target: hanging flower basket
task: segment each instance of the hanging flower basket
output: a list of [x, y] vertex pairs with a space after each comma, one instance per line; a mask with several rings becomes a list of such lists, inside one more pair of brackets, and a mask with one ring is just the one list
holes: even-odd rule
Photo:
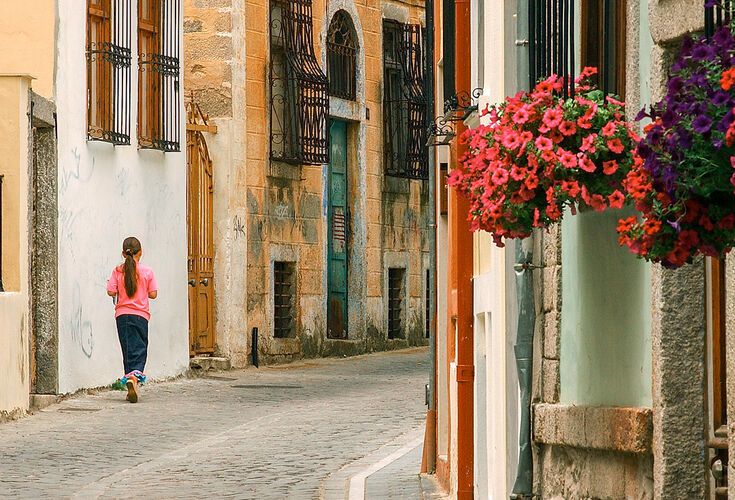
[[712, 38], [686, 39], [672, 68], [665, 99], [639, 114], [639, 119], [647, 117], [653, 121], [644, 128], [645, 135], [637, 149], [639, 159], [625, 181], [627, 192], [635, 201], [642, 218], [632, 217], [620, 221], [618, 227], [620, 243], [642, 258], [671, 267], [678, 267], [692, 260], [695, 255], [722, 256], [732, 248], [735, 241], [735, 147], [735, 39], [728, 27], [720, 29]]
[[589, 81], [597, 72], [595, 68], [586, 68], [577, 79], [576, 96], [564, 98], [562, 79], [555, 75], [541, 82], [530, 92], [521, 92], [499, 104], [488, 108], [482, 113], [489, 118], [489, 123], [468, 131], [459, 139], [468, 144], [468, 152], [461, 160], [462, 167], [453, 171], [447, 181], [472, 203], [469, 218], [472, 230], [490, 231], [496, 245], [503, 247], [503, 238], [524, 238], [529, 236], [534, 228], [545, 228], [560, 220], [566, 206], [576, 213], [576, 209], [588, 207], [597, 211], [622, 207], [626, 201], [622, 184], [633, 163], [632, 152], [638, 139], [624, 120], [624, 103], [605, 95]]

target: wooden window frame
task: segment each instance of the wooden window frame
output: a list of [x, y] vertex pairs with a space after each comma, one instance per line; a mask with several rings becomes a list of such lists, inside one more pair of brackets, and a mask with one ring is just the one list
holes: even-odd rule
[[[140, 61], [138, 83], [138, 138], [140, 147], [155, 149], [155, 138], [160, 135], [161, 113], [160, 99], [161, 76], [155, 67], [155, 59], [160, 53], [160, 40], [163, 27], [163, 22], [161, 8], [161, 0], [138, 0], [138, 52]], [[145, 7], [146, 1], [148, 5], [147, 13]]]
[[89, 53], [89, 62], [87, 68], [87, 75], [89, 99], [88, 112], [88, 135], [90, 139], [103, 140], [105, 130], [109, 130], [112, 112], [112, 86], [111, 67], [103, 62], [102, 51], [105, 45], [112, 43], [111, 0], [87, 0], [87, 45]]
[[707, 309], [706, 314], [707, 322], [706, 363], [708, 373], [706, 385], [707, 415], [707, 447], [710, 451], [707, 456], [711, 468], [718, 459], [723, 464], [725, 473], [723, 481], [718, 483], [712, 475], [714, 494], [716, 498], [727, 498], [727, 476], [728, 452], [727, 389], [726, 384], [727, 378], [726, 339], [727, 330], [726, 315], [726, 297], [725, 264], [724, 259], [708, 258], [707, 263], [706, 285]]
[[181, 152], [181, 133], [183, 126], [181, 119], [182, 103], [180, 90], [181, 56], [180, 51], [182, 24], [180, 0], [138, 0], [138, 22], [137, 26], [139, 63], [138, 72], [138, 146], [142, 149], [153, 149], [165, 152]]
[[[609, 93], [617, 95], [624, 100], [626, 83], [626, 45], [627, 31], [626, 24], [627, 0], [582, 0], [580, 17], [581, 21], [581, 56], [582, 66], [594, 66], [598, 68], [598, 83], [602, 89]], [[606, 23], [605, 8], [612, 9]], [[608, 31], [613, 31], [613, 37], [608, 36]], [[608, 41], [612, 45], [605, 46]], [[613, 59], [607, 62], [606, 58]]]
[[101, 141], [119, 145], [129, 145], [130, 141], [131, 49], [131, 19], [130, 0], [87, 0], [86, 4], [87, 112], [87, 139], [91, 141]]

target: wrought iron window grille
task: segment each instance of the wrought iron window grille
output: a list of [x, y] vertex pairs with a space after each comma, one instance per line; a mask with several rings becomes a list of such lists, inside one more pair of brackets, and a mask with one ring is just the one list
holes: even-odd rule
[[719, 27], [728, 25], [732, 21], [733, 15], [735, 12], [735, 0], [718, 0], [713, 2], [709, 0], [704, 0], [705, 18], [705, 32], [706, 36], [711, 37]]
[[131, 9], [130, 0], [87, 0], [87, 45], [86, 49], [87, 69], [87, 139], [91, 141], [100, 141], [118, 145], [130, 145], [131, 89]]
[[320, 165], [329, 162], [328, 118], [329, 108], [329, 83], [316, 58], [313, 46], [312, 0], [270, 0], [270, 42], [271, 54], [269, 78], [270, 92], [270, 160], [296, 164]]
[[529, 84], [532, 89], [537, 82], [555, 74], [563, 78], [563, 91], [566, 96], [574, 94], [575, 54], [575, 10], [575, 0], [529, 0]]
[[404, 293], [405, 295], [404, 282], [405, 269], [401, 268], [390, 268], [388, 271], [388, 339], [394, 339], [403, 338], [404, 334], [403, 323]]
[[295, 296], [294, 263], [288, 262], [274, 262], [274, 338], [292, 338], [295, 334], [294, 311]]
[[179, 0], [150, 0], [139, 3], [138, 16], [139, 75], [138, 116], [138, 125], [139, 147], [143, 149], [153, 149], [165, 152], [180, 152], [181, 123], [180, 116], [181, 99], [180, 90], [180, 42], [181, 8]]
[[336, 13], [331, 21], [327, 37], [327, 74], [329, 82], [329, 93], [333, 96], [349, 100], [356, 100], [356, 70], [357, 46], [354, 26], [348, 14], [341, 10]]
[[426, 110], [425, 85], [425, 52], [423, 43], [424, 29], [418, 25], [404, 24], [391, 20], [385, 20], [383, 31], [384, 55], [384, 97], [383, 101], [384, 117], [384, 162], [386, 175], [423, 180], [428, 180], [428, 154], [429, 126]]

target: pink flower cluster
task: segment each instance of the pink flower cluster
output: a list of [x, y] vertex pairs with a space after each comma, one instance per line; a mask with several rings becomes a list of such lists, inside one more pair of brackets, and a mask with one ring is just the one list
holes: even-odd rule
[[499, 104], [485, 109], [483, 115], [489, 117], [489, 124], [467, 131], [460, 139], [468, 145], [468, 152], [461, 160], [461, 167], [451, 172], [448, 183], [471, 201], [470, 219], [472, 229], [491, 232], [497, 246], [503, 246], [503, 238], [527, 238], [534, 228], [544, 228], [561, 219], [566, 205], [575, 213], [577, 206], [587, 206], [597, 211], [622, 207], [626, 200], [622, 184], [633, 162], [631, 153], [638, 139], [624, 119], [624, 103], [605, 95], [590, 83], [590, 78], [597, 73], [596, 68], [585, 68], [577, 80], [576, 96], [564, 98], [562, 78], [554, 76], [542, 81], [530, 92], [521, 92]]

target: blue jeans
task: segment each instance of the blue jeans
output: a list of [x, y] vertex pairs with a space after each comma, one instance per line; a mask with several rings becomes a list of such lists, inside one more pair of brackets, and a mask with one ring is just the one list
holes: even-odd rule
[[135, 370], [144, 371], [147, 358], [148, 336], [148, 320], [138, 315], [125, 314], [116, 318], [117, 330], [123, 357], [123, 361], [125, 374], [128, 374]]

